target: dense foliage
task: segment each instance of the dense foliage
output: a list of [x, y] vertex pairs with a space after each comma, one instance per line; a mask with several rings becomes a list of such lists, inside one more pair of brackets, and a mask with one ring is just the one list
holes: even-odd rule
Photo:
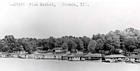
[[124, 52], [140, 52], [140, 31], [133, 28], [128, 28], [123, 31], [118, 30], [109, 32], [110, 33], [104, 34], [95, 34], [90, 38], [86, 36], [80, 37], [68, 36], [64, 36], [60, 38], [56, 38], [52, 37], [45, 39], [27, 38], [21, 38], [17, 39], [12, 35], [7, 35], [2, 39], [0, 41], [0, 51], [3, 52], [7, 52], [11, 53], [19, 51], [24, 51], [30, 53], [32, 53], [39, 50], [42, 51], [47, 52], [51, 51], [55, 48], [62, 48], [64, 50], [68, 51], [72, 53], [75, 53], [79, 51], [86, 53], [90, 52], [93, 53], [113, 54], [121, 53], [118, 51], [122, 50]]

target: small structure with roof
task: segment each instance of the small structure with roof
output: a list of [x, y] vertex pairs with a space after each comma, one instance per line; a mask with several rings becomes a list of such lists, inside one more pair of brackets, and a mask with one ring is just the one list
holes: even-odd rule
[[101, 60], [102, 59], [102, 55], [97, 53], [93, 54], [91, 53], [87, 53], [89, 54], [84, 55], [85, 60]]
[[119, 54], [115, 55], [110, 55], [104, 56], [104, 59], [106, 59], [102, 61], [113, 62], [121, 62], [125, 60], [126, 56]]
[[18, 58], [19, 56], [19, 54], [15, 53], [10, 53], [10, 55], [9, 53], [10, 57], [14, 58]]
[[46, 54], [42, 54], [44, 55], [44, 59], [55, 59], [55, 58], [54, 54], [50, 53], [44, 53]]
[[0, 53], [0, 57], [5, 58], [11, 57], [10, 56], [10, 54], [5, 52], [1, 52], [3, 53]]
[[61, 60], [63, 55], [65, 54], [54, 54], [54, 59]]
[[140, 55], [133, 55], [135, 54], [128, 56], [127, 58], [127, 62], [133, 62], [131, 63], [136, 62], [140, 62]]
[[34, 52], [39, 53], [47, 53], [49, 51], [43, 50], [43, 47], [36, 47], [37, 50]]
[[75, 61], [80, 61], [85, 60], [83, 56], [83, 54], [69, 54], [62, 56], [63, 61], [64, 60]]
[[138, 52], [126, 52], [125, 54], [128, 56], [134, 55], [138, 55], [140, 53]]
[[66, 49], [64, 49], [60, 47], [55, 47], [57, 48], [52, 49], [53, 53], [66, 53]]
[[24, 58], [22, 59], [28, 58], [28, 54], [21, 54], [17, 56], [20, 58]]

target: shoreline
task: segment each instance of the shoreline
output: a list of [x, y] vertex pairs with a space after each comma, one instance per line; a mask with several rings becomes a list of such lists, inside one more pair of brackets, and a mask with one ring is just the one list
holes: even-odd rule
[[[34, 61], [38, 63], [39, 61], [39, 63], [43, 62], [47, 62], [52, 63], [50, 62], [54, 63], [58, 63], [59, 65], [59, 63], [70, 64], [84, 64], [82, 63], [90, 64], [94, 64], [101, 65], [99, 64], [108, 65], [113, 65], [111, 64], [116, 65], [121, 65], [119, 64], [128, 65], [140, 65], [139, 63], [130, 63], [122, 62], [114, 63], [110, 63], [95, 61], [74, 61], [60, 60], [49, 60], [35, 59], [28, 59], [24, 60], [26, 59], [12, 58], [0, 58], [0, 62], [4, 62], [5, 64], [5, 61], [10, 60], [10, 62], [18, 63], [18, 62], [22, 61], [27, 61], [28, 64], [30, 61], [33, 62], [34, 62]], [[16, 62], [13, 61], [17, 60], [16, 61]], [[6, 61], [6, 63], [7, 63], [7, 62]], [[25, 62], [25, 63], [26, 63], [27, 62]]]
[[54, 60], [40, 60], [30, 59], [26, 59], [10, 58], [0, 58], [0, 67], [1, 65], [0, 71], [72, 71], [70, 70], [75, 71], [139, 71], [140, 67], [139, 69], [140, 64], [124, 63], [108, 63], [100, 62], [84, 61], [70, 61]]
[[7, 60], [11, 59], [9, 60], [13, 59], [11, 60], [23, 60], [27, 61], [25, 60], [38, 61], [50, 61], [59, 62], [63, 62], [76, 63], [94, 63], [101, 64], [99, 63], [104, 64], [140, 64], [140, 63], [136, 63], [126, 62], [103, 62], [100, 60], [87, 60], [83, 61], [77, 60], [69, 61], [71, 60], [65, 60], [51, 59], [33, 59], [27, 58], [29, 59], [25, 58], [0, 58], [1, 61], [1, 59], [4, 60], [6, 59]]
[[122, 54], [108, 55], [96, 54], [98, 53], [93, 54], [87, 53], [89, 54], [70, 54], [72, 53], [68, 54], [56, 54], [50, 53], [30, 54], [24, 54], [8, 53], [2, 53], [1, 55], [0, 53], [0, 58], [8, 58], [6, 59], [11, 58], [23, 59], [27, 60], [25, 59], [40, 60], [47, 60], [45, 61], [50, 60], [64, 61], [75, 62], [95, 62], [110, 63], [125, 63], [140, 64], [140, 60], [134, 58], [134, 57], [125, 56]]

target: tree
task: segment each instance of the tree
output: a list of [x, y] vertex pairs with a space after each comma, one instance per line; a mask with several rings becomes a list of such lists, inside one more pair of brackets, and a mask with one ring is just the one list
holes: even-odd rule
[[120, 35], [120, 49], [123, 49], [121, 50], [126, 51], [125, 45], [125, 41], [126, 39], [124, 35]]
[[4, 42], [3, 51], [10, 52], [10, 53], [14, 51], [16, 51], [17, 47], [17, 43], [16, 40], [13, 35], [6, 35], [4, 39], [3, 40]]
[[55, 41], [55, 46], [57, 47], [61, 47], [63, 44], [63, 38], [57, 38]]
[[138, 48], [134, 45], [130, 45], [128, 48], [131, 53], [132, 51], [133, 53], [134, 49]]
[[133, 52], [133, 50], [137, 48], [136, 41], [138, 40], [134, 38], [126, 38], [124, 41], [125, 45], [125, 49], [128, 51]]
[[90, 41], [90, 38], [86, 36], [81, 37], [79, 38], [83, 41], [84, 51], [82, 52], [88, 52], [88, 45]]
[[102, 39], [99, 39], [95, 42], [97, 42], [96, 49], [95, 47], [96, 52], [100, 53], [100, 52], [105, 50], [103, 50], [104, 42]]
[[61, 47], [64, 49], [67, 49], [68, 51], [68, 44], [67, 43], [63, 43]]
[[52, 49], [56, 47], [55, 45], [56, 43], [55, 44], [56, 40], [54, 37], [51, 37], [47, 39], [48, 41], [49, 49]]
[[93, 33], [92, 40], [96, 40], [100, 39], [104, 40], [105, 39], [105, 35], [104, 34], [100, 34], [94, 35]]
[[77, 45], [76, 44], [73, 40], [69, 39], [67, 45], [68, 43], [68, 50], [72, 53], [76, 53], [76, 49]]
[[83, 51], [84, 49], [83, 41], [81, 39], [77, 38], [75, 38], [74, 41], [77, 45], [76, 49], [79, 51]]
[[40, 39], [39, 41], [38, 39], [37, 47], [42, 47], [42, 51], [48, 51], [49, 49], [49, 41], [46, 39]]
[[2, 50], [4, 46], [3, 42], [2, 41], [1, 39], [0, 42], [0, 52], [4, 51]]
[[30, 55], [32, 53], [30, 47], [29, 48], [28, 43], [26, 39], [24, 38], [20, 39], [18, 39], [19, 46], [20, 44], [21, 46], [26, 53], [27, 51]]
[[94, 40], [90, 40], [89, 45], [88, 43], [88, 48], [89, 52], [93, 52], [91, 53], [97, 52], [95, 51], [97, 44], [98, 43]]

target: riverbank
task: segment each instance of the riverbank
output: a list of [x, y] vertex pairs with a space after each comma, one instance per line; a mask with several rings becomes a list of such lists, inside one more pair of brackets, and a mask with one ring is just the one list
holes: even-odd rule
[[41, 54], [17, 54], [9, 53], [11, 54], [5, 53], [1, 54], [0, 53], [0, 58], [13, 58], [17, 59], [15, 58], [24, 59], [28, 59], [43, 60], [56, 60], [61, 61], [59, 60], [67, 61], [65, 60], [70, 61], [81, 61], [79, 62], [84, 61], [99, 62], [114, 63], [140, 63], [140, 60], [139, 55], [127, 56], [121, 55], [123, 54], [109, 55], [94, 54], [89, 54], [91, 53], [87, 54], [55, 54], [51, 53]]
[[140, 64], [123, 63], [108, 63], [98, 62], [80, 61], [70, 61], [54, 60], [38, 60], [26, 59], [10, 58], [0, 58], [0, 71], [139, 71], [140, 69]]

